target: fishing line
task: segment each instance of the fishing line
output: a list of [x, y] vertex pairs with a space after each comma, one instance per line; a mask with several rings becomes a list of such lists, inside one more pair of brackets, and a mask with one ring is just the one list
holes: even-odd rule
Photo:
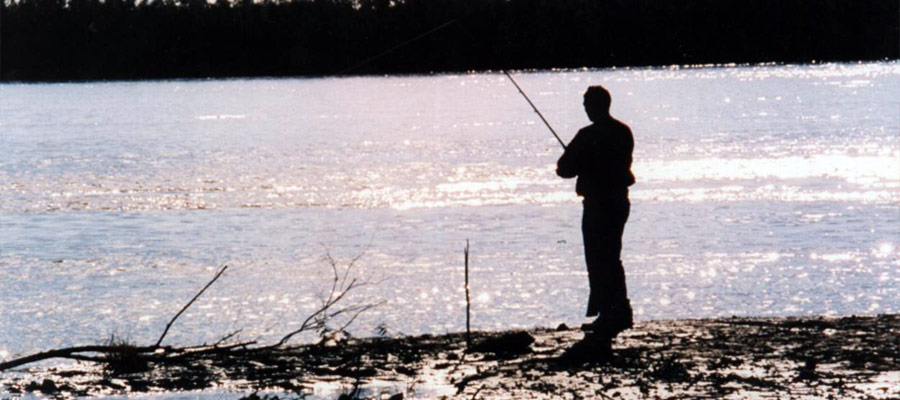
[[453, 19], [427, 31], [413, 38], [399, 44], [383, 52], [368, 58], [358, 63], [339, 72], [338, 75], [343, 75], [348, 72], [355, 70], [385, 56], [397, 50], [423, 38], [430, 35], [451, 25], [458, 22], [459, 20]]

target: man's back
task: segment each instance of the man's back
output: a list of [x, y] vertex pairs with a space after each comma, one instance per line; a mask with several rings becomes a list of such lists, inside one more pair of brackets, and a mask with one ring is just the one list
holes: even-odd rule
[[627, 125], [611, 117], [583, 128], [578, 132], [558, 162], [557, 175], [566, 178], [578, 176], [575, 192], [586, 198], [621, 194], [636, 181], [631, 169], [634, 141], [631, 131]]

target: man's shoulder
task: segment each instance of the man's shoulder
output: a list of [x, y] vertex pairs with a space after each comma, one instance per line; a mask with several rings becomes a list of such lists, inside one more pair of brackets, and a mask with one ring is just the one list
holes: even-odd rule
[[610, 131], [611, 131], [613, 137], [618, 138], [614, 140], [622, 140], [628, 142], [633, 142], [633, 135], [630, 127], [626, 124], [616, 119], [612, 119]]
[[595, 123], [591, 124], [583, 127], [577, 132], [576, 137], [584, 137], [591, 136], [597, 134], [602, 134], [605, 128], [599, 124]]
[[593, 123], [589, 125], [582, 127], [577, 133], [586, 132], [596, 131], [613, 130], [626, 130], [630, 131], [630, 127], [623, 122], [617, 119], [610, 117], [609, 119], [602, 121]]
[[601, 122], [591, 124], [580, 129], [576, 135], [576, 137], [581, 136], [583, 137], [588, 136], [601, 136], [605, 137], [621, 135], [631, 135], [631, 128], [626, 124], [614, 118], [609, 118], [611, 119]]
[[594, 124], [590, 124], [592, 125], [585, 126], [578, 130], [571, 142], [572, 144], [576, 144], [583, 141], [592, 136], [595, 129]]
[[617, 119], [613, 118], [612, 117], [610, 122], [611, 126], [615, 127], [615, 129], [619, 129], [624, 130], [630, 132], [630, 128], [628, 125], [621, 121]]

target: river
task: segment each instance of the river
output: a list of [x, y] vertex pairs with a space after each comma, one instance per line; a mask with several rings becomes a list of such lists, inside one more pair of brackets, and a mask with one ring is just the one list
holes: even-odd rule
[[[581, 207], [572, 182], [553, 174], [561, 148], [509, 81], [499, 73], [428, 76], [122, 82], [0, 85], [0, 359], [57, 346], [98, 343], [114, 335], [144, 344], [154, 343], [169, 319], [225, 264], [230, 270], [174, 324], [166, 342], [186, 345], [212, 341], [239, 328], [242, 339], [277, 340], [315, 309], [332, 282], [329, 255], [340, 268], [358, 257], [350, 275], [371, 283], [354, 290], [344, 304], [384, 301], [383, 305], [360, 316], [349, 329], [356, 336], [439, 333], [465, 330], [463, 250], [469, 239], [473, 329], [492, 330], [582, 323], [587, 291], [580, 232]], [[732, 316], [789, 316], [900, 313], [900, 66], [897, 62], [588, 70], [517, 73], [515, 78], [566, 141], [586, 123], [580, 95], [588, 85], [603, 84], [613, 95], [612, 114], [631, 126], [636, 140], [632, 214], [625, 231], [623, 257], [633, 306], [638, 320]]]

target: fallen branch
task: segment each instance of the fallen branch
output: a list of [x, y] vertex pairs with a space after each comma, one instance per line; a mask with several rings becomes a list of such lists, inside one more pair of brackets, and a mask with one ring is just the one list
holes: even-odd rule
[[121, 353], [128, 351], [149, 352], [155, 351], [158, 348], [154, 346], [148, 347], [107, 346], [98, 345], [93, 346], [80, 346], [51, 350], [34, 354], [0, 363], [0, 371], [6, 370], [27, 364], [54, 358], [72, 359], [75, 360], [102, 361], [102, 358], [85, 356], [78, 353], [98, 353], [102, 354]]
[[[174, 350], [160, 345], [162, 341], [177, 318], [195, 302], [212, 284], [218, 280], [227, 269], [227, 265], [222, 267], [212, 279], [168, 322], [162, 334], [153, 346], [133, 346], [124, 344], [81, 346], [50, 350], [15, 359], [0, 363], [0, 372], [23, 365], [54, 358], [68, 359], [81, 361], [102, 362], [108, 362], [112, 360], [111, 356], [125, 354], [141, 358], [145, 361], [151, 361], [160, 359], [159, 355]], [[224, 349], [218, 345], [237, 333], [233, 332], [211, 348], [218, 350]], [[97, 354], [102, 354], [106, 357], [90, 356], [82, 353]], [[177, 352], [183, 352], [188, 349], [174, 349]], [[242, 344], [245, 345], [255, 343], [255, 342]]]
[[[163, 341], [173, 325], [182, 314], [198, 300], [200, 296], [222, 276], [229, 266], [223, 266], [205, 286], [170, 319], [155, 344], [150, 346], [136, 346], [126, 343], [110, 343], [106, 345], [81, 346], [50, 350], [7, 361], [0, 363], [0, 372], [35, 362], [56, 358], [101, 363], [116, 370], [116, 365], [125, 360], [136, 365], [146, 365], [152, 363], [164, 363], [168, 364], [221, 356], [227, 357], [247, 353], [265, 354], [285, 345], [291, 339], [302, 332], [319, 331], [322, 335], [326, 332], [344, 332], [356, 319], [360, 314], [382, 304], [384, 302], [353, 304], [338, 309], [337, 304], [346, 298], [348, 292], [370, 283], [350, 276], [350, 271], [363, 254], [358, 255], [341, 271], [336, 260], [326, 250], [326, 257], [332, 268], [333, 276], [330, 293], [322, 299], [322, 305], [304, 320], [298, 328], [283, 336], [281, 340], [273, 344], [259, 346], [257, 340], [233, 343], [227, 342], [243, 331], [239, 329], [225, 335], [211, 345], [204, 345], [188, 347], [178, 347], [162, 346]], [[330, 329], [327, 324], [337, 317], [346, 315], [347, 320], [341, 323], [337, 329]]]

